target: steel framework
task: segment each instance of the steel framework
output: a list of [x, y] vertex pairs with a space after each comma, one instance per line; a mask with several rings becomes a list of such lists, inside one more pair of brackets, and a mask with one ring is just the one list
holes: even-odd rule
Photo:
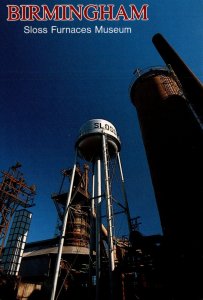
[[19, 207], [28, 208], [34, 206], [34, 197], [36, 193], [36, 188], [34, 185], [28, 186], [25, 181], [23, 174], [19, 170], [22, 164], [18, 163], [16, 165], [11, 167], [8, 171], [1, 171], [2, 175], [2, 180], [0, 184], [0, 256], [2, 253], [2, 249], [3, 249], [8, 230], [10, 222], [15, 211]]

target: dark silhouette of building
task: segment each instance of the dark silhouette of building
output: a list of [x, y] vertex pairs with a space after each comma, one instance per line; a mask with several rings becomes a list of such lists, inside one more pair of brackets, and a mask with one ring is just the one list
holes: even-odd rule
[[203, 271], [203, 210], [202, 206], [203, 192], [202, 172], [203, 168], [203, 137], [201, 123], [201, 119], [203, 107], [203, 98], [199, 95], [203, 95], [203, 88], [192, 73], [179, 58], [175, 52], [158, 33], [153, 39], [157, 47], [163, 51], [167, 64], [171, 64], [166, 68], [154, 68], [143, 73], [138, 70], [136, 78], [131, 88], [131, 99], [136, 108], [138, 116], [149, 165], [161, 222], [164, 236], [166, 263], [166, 275], [168, 279], [168, 292], [173, 299], [202, 299], [203, 295], [202, 287]]

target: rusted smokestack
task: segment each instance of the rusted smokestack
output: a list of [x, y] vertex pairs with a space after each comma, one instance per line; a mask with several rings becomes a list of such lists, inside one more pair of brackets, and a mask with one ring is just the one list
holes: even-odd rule
[[199, 118], [202, 123], [203, 121], [203, 87], [201, 83], [198, 79], [193, 73], [187, 66], [175, 51], [169, 44], [161, 34], [158, 33], [153, 36], [152, 41], [161, 56], [167, 65], [170, 65], [174, 71], [180, 82], [183, 88], [185, 94], [188, 100], [192, 106], [196, 114]]

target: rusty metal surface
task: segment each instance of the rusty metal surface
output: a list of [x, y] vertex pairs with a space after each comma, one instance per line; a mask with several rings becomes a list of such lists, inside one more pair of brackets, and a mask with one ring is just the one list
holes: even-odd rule
[[193, 106], [194, 110], [203, 123], [203, 86], [199, 80], [184, 62], [181, 58], [172, 47], [160, 33], [153, 36], [152, 41], [162, 58], [166, 64], [171, 66], [178, 78], [183, 87], [185, 93], [188, 99]]
[[[88, 178], [89, 166], [86, 164], [83, 165], [83, 171], [79, 165], [76, 168], [74, 180], [73, 189], [69, 211], [69, 215], [66, 228], [65, 245], [89, 248], [90, 228], [90, 219], [89, 215], [90, 209], [90, 202], [89, 197], [88, 186], [89, 176]], [[64, 214], [64, 209], [66, 201], [68, 196], [67, 192], [62, 192], [63, 188], [64, 180], [63, 178], [61, 189], [61, 193], [53, 195], [52, 198], [56, 206], [59, 218], [62, 222]], [[63, 170], [64, 178], [69, 179], [72, 173], [72, 169]]]
[[15, 166], [11, 167], [8, 172], [2, 171], [2, 181], [0, 184], [0, 256], [2, 251], [8, 230], [11, 219], [17, 207], [21, 207], [26, 208], [30, 207], [34, 205], [34, 198], [36, 193], [36, 189], [34, 185], [32, 186], [28, 186], [25, 181], [23, 174], [18, 170], [21, 166], [18, 162]]

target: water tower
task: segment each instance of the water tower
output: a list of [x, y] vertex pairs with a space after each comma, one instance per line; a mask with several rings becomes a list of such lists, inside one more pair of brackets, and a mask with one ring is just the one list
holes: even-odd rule
[[[129, 232], [131, 227], [130, 217], [126, 193], [124, 184], [124, 180], [120, 156], [121, 144], [120, 139], [113, 124], [108, 121], [101, 119], [91, 119], [84, 124], [81, 128], [75, 146], [75, 160], [71, 177], [69, 190], [63, 224], [63, 228], [61, 234], [61, 238], [59, 247], [56, 271], [51, 300], [54, 300], [55, 292], [56, 288], [61, 256], [68, 217], [68, 212], [71, 201], [72, 192], [75, 173], [78, 159], [84, 160], [85, 161], [92, 165], [92, 185], [91, 208], [91, 217], [96, 224], [96, 238], [94, 242], [96, 243], [96, 299], [100, 299], [101, 285], [100, 287], [101, 277], [101, 243], [102, 239], [101, 232], [101, 227], [106, 232], [108, 256], [109, 278], [109, 295], [111, 300], [113, 297], [113, 272], [115, 268], [115, 244], [114, 225], [115, 205], [119, 206], [121, 212], [116, 212], [117, 214], [121, 213], [125, 213]], [[122, 200], [115, 200], [112, 194], [113, 187], [111, 165], [112, 161], [114, 161], [119, 174], [121, 184]], [[90, 256], [92, 249], [91, 240], [90, 242]], [[104, 222], [108, 230], [105, 230], [103, 223]], [[105, 214], [103, 209], [105, 205]]]

